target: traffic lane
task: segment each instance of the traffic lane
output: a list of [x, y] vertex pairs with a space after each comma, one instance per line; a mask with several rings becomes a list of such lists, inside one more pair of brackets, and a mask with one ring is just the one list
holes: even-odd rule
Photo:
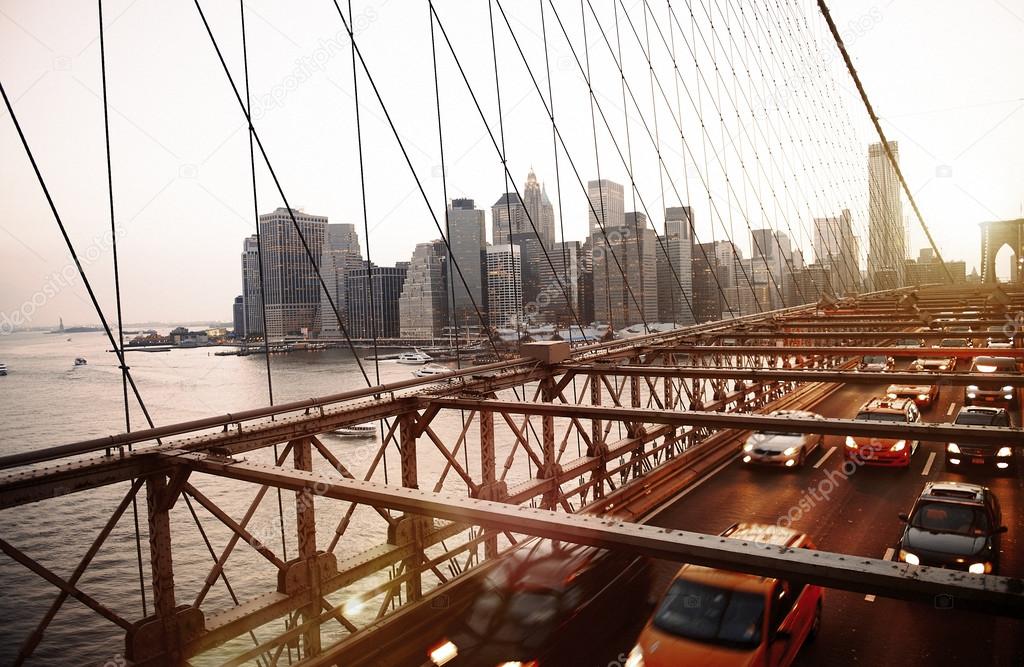
[[[805, 469], [789, 470], [757, 468], [735, 461], [653, 517], [650, 524], [714, 534], [739, 521], [775, 523], [789, 519], [794, 527], [809, 533], [821, 549], [880, 558], [898, 542], [903, 526], [896, 515], [909, 509], [927, 481], [945, 477], [942, 462], [943, 443], [921, 443], [908, 471], [863, 467], [846, 476], [843, 466], [843, 437], [828, 437], [822, 451], [811, 456]], [[996, 651], [1002, 656], [1020, 655], [1021, 624], [1017, 622], [888, 600], [867, 601], [863, 595], [830, 591], [824, 614], [827, 629], [801, 664], [863, 660], [887, 664], [897, 653], [903, 663], [923, 664], [919, 646], [893, 649], [909, 633], [902, 623], [891, 624], [879, 610], [890, 608], [944, 613], [938, 621], [952, 626], [937, 644], [941, 650], [937, 655], [949, 655], [965, 664], [976, 663], [986, 650]], [[846, 386], [811, 409], [829, 417], [853, 417], [864, 402], [883, 393], [885, 386]], [[944, 387], [934, 405], [922, 411], [925, 421], [951, 421], [962, 400], [962, 390]], [[1021, 497], [1020, 479], [1002, 479], [992, 484], [1004, 504], [1015, 507], [1011, 531], [1019, 534], [1024, 527], [1016, 525]], [[658, 598], [678, 568], [678, 563], [657, 563], [653, 594]], [[634, 635], [618, 640], [614, 650], [607, 654], [609, 664], [630, 647], [642, 625], [642, 620], [629, 630]], [[1024, 571], [1014, 557], [1007, 558], [1004, 573]], [[965, 644], [956, 628], [968, 628], [978, 642]], [[1017, 551], [1012, 535], [1003, 543], [1003, 555]], [[889, 638], [875, 645], [872, 638]], [[828, 455], [817, 469], [812, 466]]]

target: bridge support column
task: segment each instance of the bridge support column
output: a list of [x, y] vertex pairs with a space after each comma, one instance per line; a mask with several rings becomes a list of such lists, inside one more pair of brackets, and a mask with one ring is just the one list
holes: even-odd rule
[[[591, 476], [593, 495], [595, 499], [603, 497], [606, 474], [606, 465], [607, 447], [604, 441], [604, 435], [603, 420], [595, 418], [591, 420], [591, 444], [587, 451], [588, 456], [600, 458], [600, 464]], [[602, 403], [602, 375], [596, 374], [590, 376], [590, 404], [599, 407]]]
[[[538, 473], [538, 479], [557, 479], [560, 475], [561, 471], [557, 461], [557, 456], [555, 450], [555, 436], [554, 417], [546, 414], [542, 419], [542, 452], [543, 468]], [[557, 399], [555, 388], [555, 381], [553, 376], [549, 375], [540, 381], [541, 398], [546, 403], [554, 403]], [[559, 501], [560, 492], [557, 486], [553, 489], [546, 492], [542, 498], [542, 508], [554, 509]]]
[[[315, 495], [311, 486], [296, 492], [296, 516], [298, 551], [298, 559], [304, 563], [311, 603], [301, 610], [303, 623], [314, 621], [320, 614], [321, 589], [320, 584], [320, 568], [317, 564], [316, 525], [314, 500]], [[312, 444], [310, 439], [304, 438], [292, 443], [295, 470], [312, 471]], [[319, 623], [312, 623], [302, 634], [304, 657], [311, 657], [319, 655], [321, 651], [321, 638]]]
[[[398, 523], [395, 532], [396, 540], [414, 544], [414, 554], [401, 562], [408, 577], [406, 583], [406, 594], [409, 601], [419, 600], [422, 596], [422, 579], [420, 570], [423, 560], [422, 524], [424, 517], [405, 513]], [[404, 487], [418, 489], [417, 448], [418, 423], [416, 413], [404, 413], [399, 418], [399, 439], [401, 458], [401, 480]]]
[[[502, 502], [506, 499], [507, 489], [504, 482], [498, 482], [496, 478], [496, 464], [494, 430], [494, 415], [492, 410], [481, 410], [479, 414], [480, 425], [481, 471], [481, 485], [476, 496], [481, 499]], [[484, 540], [484, 555], [487, 559], [497, 557], [498, 551], [497, 536], [493, 535]]]

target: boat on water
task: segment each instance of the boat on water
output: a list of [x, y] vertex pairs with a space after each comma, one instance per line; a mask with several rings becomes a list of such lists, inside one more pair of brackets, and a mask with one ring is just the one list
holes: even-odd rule
[[8, 373], [6, 365], [2, 363], [0, 363], [0, 376], [6, 376]]
[[412, 365], [421, 365], [433, 361], [432, 357], [418, 349], [411, 352], [404, 352], [399, 355], [397, 359], [398, 363]]
[[434, 363], [429, 363], [414, 371], [413, 372], [414, 375], [421, 378], [426, 377], [430, 377], [443, 375], [451, 373], [451, 369], [442, 365]]
[[77, 366], [82, 366], [87, 365], [87, 361], [85, 358], [81, 357], [76, 357], [74, 361], [74, 365]]
[[365, 424], [361, 425], [355, 425], [339, 428], [333, 431], [334, 434], [345, 437], [356, 437], [361, 438], [374, 437], [377, 432], [377, 427], [372, 424]]

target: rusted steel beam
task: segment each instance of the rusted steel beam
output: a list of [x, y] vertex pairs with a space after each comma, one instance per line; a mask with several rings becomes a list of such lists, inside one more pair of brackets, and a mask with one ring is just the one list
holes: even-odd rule
[[602, 364], [594, 366], [578, 366], [573, 369], [578, 374], [618, 375], [642, 378], [704, 378], [746, 380], [761, 382], [779, 381], [824, 382], [851, 384], [909, 384], [926, 385], [937, 384], [963, 386], [982, 383], [1018, 386], [1024, 385], [1024, 376], [1017, 374], [989, 374], [946, 372], [862, 372], [819, 370], [791, 370], [756, 368], [720, 368], [700, 366], [611, 366]]
[[146, 480], [151, 576], [155, 619], [160, 628], [159, 643], [168, 664], [179, 665], [182, 659], [180, 635], [178, 623], [173, 564], [171, 533], [167, 498], [168, 488], [167, 478], [162, 474], [148, 476]]
[[926, 330], [920, 331], [912, 331], [896, 329], [889, 331], [880, 331], [876, 329], [872, 331], [841, 330], [827, 331], [763, 331], [736, 333], [726, 333], [714, 336], [702, 336], [697, 339], [710, 338], [724, 338], [770, 340], [829, 340], [838, 339], [861, 340], [888, 340], [904, 338], [921, 339], [928, 341], [939, 340], [947, 338], [987, 338], [990, 334], [986, 332], [966, 333], [956, 333]]
[[979, 427], [918, 423], [912, 424], [844, 419], [802, 419], [762, 414], [748, 414], [721, 412], [668, 412], [619, 407], [576, 406], [552, 404], [474, 399], [443, 399], [436, 399], [435, 403], [446, 409], [489, 409], [507, 414], [550, 415], [558, 417], [599, 418], [623, 422], [652, 423], [679, 426], [702, 426], [712, 428], [734, 428], [743, 430], [782, 429], [792, 432], [886, 438], [901, 438], [971, 444], [1003, 444], [1024, 446], [1024, 432], [1021, 428]]
[[879, 354], [892, 356], [915, 357], [942, 356], [962, 358], [972, 358], [980, 356], [998, 356], [1018, 358], [1024, 358], [1024, 348], [999, 349], [981, 348], [909, 348], [886, 346], [843, 346], [735, 345], [680, 345], [654, 348], [654, 351], [661, 352], [669, 351], [678, 354], [703, 355], [723, 355], [727, 356], [745, 354], [782, 355], [814, 355], [847, 357]]
[[285, 563], [260, 541], [255, 538], [248, 530], [231, 517], [214, 502], [190, 484], [186, 483], [182, 489], [194, 499], [236, 535], [250, 545], [259, 554], [280, 571], [285, 568]]
[[[320, 610], [319, 601], [322, 595], [320, 576], [320, 569], [317, 564], [317, 552], [315, 498], [317, 494], [311, 486], [295, 489], [296, 524], [298, 551], [298, 559], [293, 564], [305, 564], [306, 587], [309, 591], [310, 603], [300, 609], [304, 628], [302, 635], [303, 657], [310, 658], [319, 655], [321, 651], [321, 625], [319, 620]], [[312, 443], [308, 437], [292, 443], [294, 469], [298, 472], [309, 472], [313, 470]]]
[[275, 485], [298, 491], [315, 485], [326, 497], [389, 507], [396, 510], [565, 541], [639, 553], [652, 557], [810, 583], [834, 588], [932, 604], [937, 593], [955, 597], [957, 608], [1024, 618], [1024, 590], [1017, 579], [988, 575], [974, 575], [934, 568], [907, 565], [871, 558], [802, 549], [781, 549], [776, 546], [628, 523], [586, 515], [577, 515], [386, 486], [370, 482], [332, 479], [318, 474], [244, 462], [228, 463], [193, 455], [189, 462], [196, 470], [237, 480]]

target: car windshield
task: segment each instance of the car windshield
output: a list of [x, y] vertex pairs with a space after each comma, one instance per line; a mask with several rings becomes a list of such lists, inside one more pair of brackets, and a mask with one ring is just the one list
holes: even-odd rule
[[863, 357], [863, 362], [867, 364], [884, 364], [887, 362], [887, 358], [885, 356], [877, 355], [869, 355]]
[[989, 525], [986, 515], [980, 508], [952, 503], [936, 502], [924, 502], [916, 508], [910, 522], [913, 527], [932, 532], [950, 533], [962, 535], [975, 536], [986, 535], [989, 531]]
[[510, 594], [496, 590], [490, 590], [478, 596], [468, 616], [467, 625], [473, 633], [481, 637], [500, 642], [516, 642], [529, 637], [535, 642], [544, 641], [554, 628], [559, 609], [559, 599], [553, 591], [517, 591]]
[[678, 578], [669, 589], [654, 615], [653, 624], [662, 631], [680, 637], [704, 642], [752, 648], [760, 644], [764, 604], [764, 597], [755, 593], [744, 593], [699, 584]]
[[975, 360], [975, 371], [984, 373], [1005, 372], [1012, 372], [1016, 371], [1014, 360], [1008, 358], [980, 357]]
[[876, 412], [859, 412], [855, 419], [859, 420], [870, 421], [899, 422], [907, 422], [906, 416], [902, 413]]
[[940, 343], [940, 347], [967, 347], [967, 343], [966, 339], [957, 338], [955, 339], [943, 339]]
[[921, 344], [919, 340], [911, 339], [902, 339], [897, 342], [897, 346], [906, 347], [921, 347]]
[[986, 426], [997, 425], [997, 413], [977, 412], [961, 412], [954, 421], [955, 425], [981, 425]]

